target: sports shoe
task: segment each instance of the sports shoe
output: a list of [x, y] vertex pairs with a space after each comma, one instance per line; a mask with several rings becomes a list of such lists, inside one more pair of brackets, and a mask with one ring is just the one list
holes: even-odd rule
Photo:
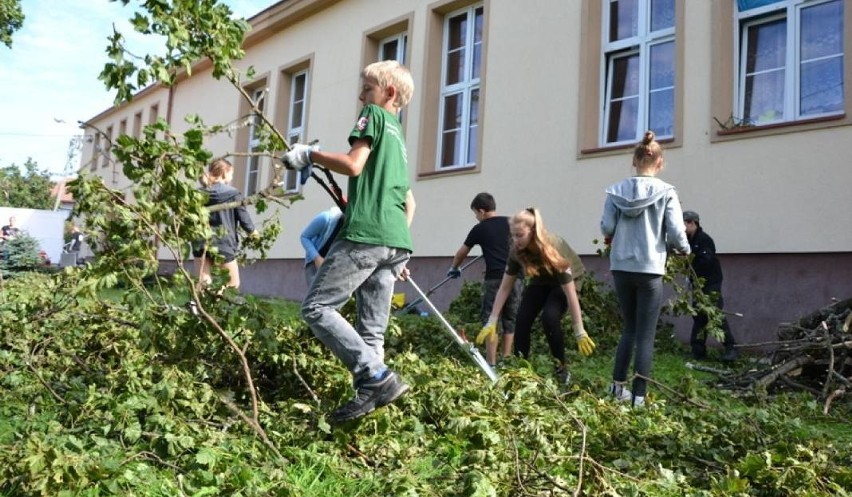
[[632, 406], [635, 408], [640, 407], [644, 407], [645, 405], [645, 397], [643, 396], [634, 396], [632, 400]]
[[197, 302], [194, 300], [189, 300], [185, 305], [186, 309], [194, 316], [198, 316], [200, 313], [199, 311]]
[[[624, 383], [618, 382], [613, 382], [609, 388], [609, 394], [613, 396], [617, 402], [628, 402], [633, 400], [633, 396], [630, 390], [625, 388]], [[644, 403], [644, 397], [643, 400]]]
[[403, 382], [395, 372], [389, 370], [381, 380], [371, 380], [361, 383], [357, 389], [355, 397], [349, 402], [340, 407], [331, 413], [330, 418], [331, 423], [341, 423], [363, 417], [376, 409], [392, 402], [407, 392], [411, 387]]
[[566, 368], [562, 367], [558, 367], [555, 372], [556, 377], [559, 385], [569, 385], [571, 377], [570, 373]]

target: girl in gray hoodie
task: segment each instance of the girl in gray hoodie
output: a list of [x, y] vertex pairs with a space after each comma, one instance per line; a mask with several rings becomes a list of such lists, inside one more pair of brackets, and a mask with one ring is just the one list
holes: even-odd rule
[[[651, 130], [634, 149], [633, 162], [636, 175], [608, 187], [601, 223], [601, 230], [606, 243], [611, 244], [610, 268], [624, 321], [624, 325], [617, 349], [610, 393], [621, 401], [631, 401], [634, 406], [644, 406], [647, 385], [645, 378], [649, 377], [652, 362], [655, 334], [663, 298], [663, 277], [668, 249], [672, 248], [682, 254], [688, 254], [690, 249], [682, 219], [682, 209], [674, 187], [655, 176], [664, 168], [662, 149]], [[635, 373], [632, 384], [632, 392], [626, 388], [627, 376], [632, 357]]]

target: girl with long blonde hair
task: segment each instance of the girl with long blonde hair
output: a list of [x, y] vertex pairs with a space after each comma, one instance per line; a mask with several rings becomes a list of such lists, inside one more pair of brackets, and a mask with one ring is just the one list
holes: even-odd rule
[[527, 279], [516, 319], [515, 344], [516, 354], [526, 358], [530, 353], [532, 324], [539, 315], [551, 353], [556, 360], [556, 377], [561, 384], [567, 384], [570, 378], [567, 368], [564, 331], [561, 325], [562, 316], [570, 310], [575, 338], [580, 352], [588, 357], [596, 347], [584, 328], [580, 303], [577, 295], [585, 269], [580, 259], [564, 239], [546, 231], [539, 209], [530, 207], [516, 214], [509, 220], [512, 243], [506, 269], [488, 321], [477, 337], [477, 342], [496, 339], [496, 324], [510, 291], [519, 275]]

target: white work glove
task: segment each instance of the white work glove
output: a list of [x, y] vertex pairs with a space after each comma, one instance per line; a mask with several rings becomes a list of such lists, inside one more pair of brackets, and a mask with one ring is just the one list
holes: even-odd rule
[[583, 356], [587, 356], [591, 355], [596, 347], [596, 345], [581, 325], [579, 326], [575, 326], [574, 331], [574, 335], [577, 342], [577, 346], [579, 351]]
[[475, 340], [476, 344], [481, 345], [487, 341], [488, 343], [495, 341], [497, 338], [497, 318], [490, 316], [486, 324], [480, 331], [477, 336]]
[[289, 151], [284, 154], [281, 159], [286, 167], [299, 171], [312, 164], [311, 156], [312, 152], [319, 150], [319, 145], [298, 144], [298, 143], [292, 146]]

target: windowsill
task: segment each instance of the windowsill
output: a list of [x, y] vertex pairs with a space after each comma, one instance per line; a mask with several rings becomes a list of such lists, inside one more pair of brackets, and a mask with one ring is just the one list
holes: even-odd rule
[[479, 171], [478, 165], [471, 165], [473, 166], [458, 167], [447, 170], [433, 171], [418, 172], [417, 177], [419, 179], [430, 179], [440, 177], [475, 173]]
[[764, 125], [744, 126], [731, 129], [723, 129], [716, 132], [717, 137], [724, 137], [741, 135], [764, 131], [783, 130], [812, 124], [831, 123], [847, 119], [846, 113], [837, 115], [815, 118], [783, 122]]
[[[607, 146], [580, 150], [581, 157], [593, 156], [612, 155], [616, 153], [621, 153], [627, 150], [633, 150], [641, 140], [637, 140], [636, 143]], [[674, 137], [669, 137], [661, 139], [657, 140], [657, 142], [662, 145], [670, 145], [675, 142]]]

